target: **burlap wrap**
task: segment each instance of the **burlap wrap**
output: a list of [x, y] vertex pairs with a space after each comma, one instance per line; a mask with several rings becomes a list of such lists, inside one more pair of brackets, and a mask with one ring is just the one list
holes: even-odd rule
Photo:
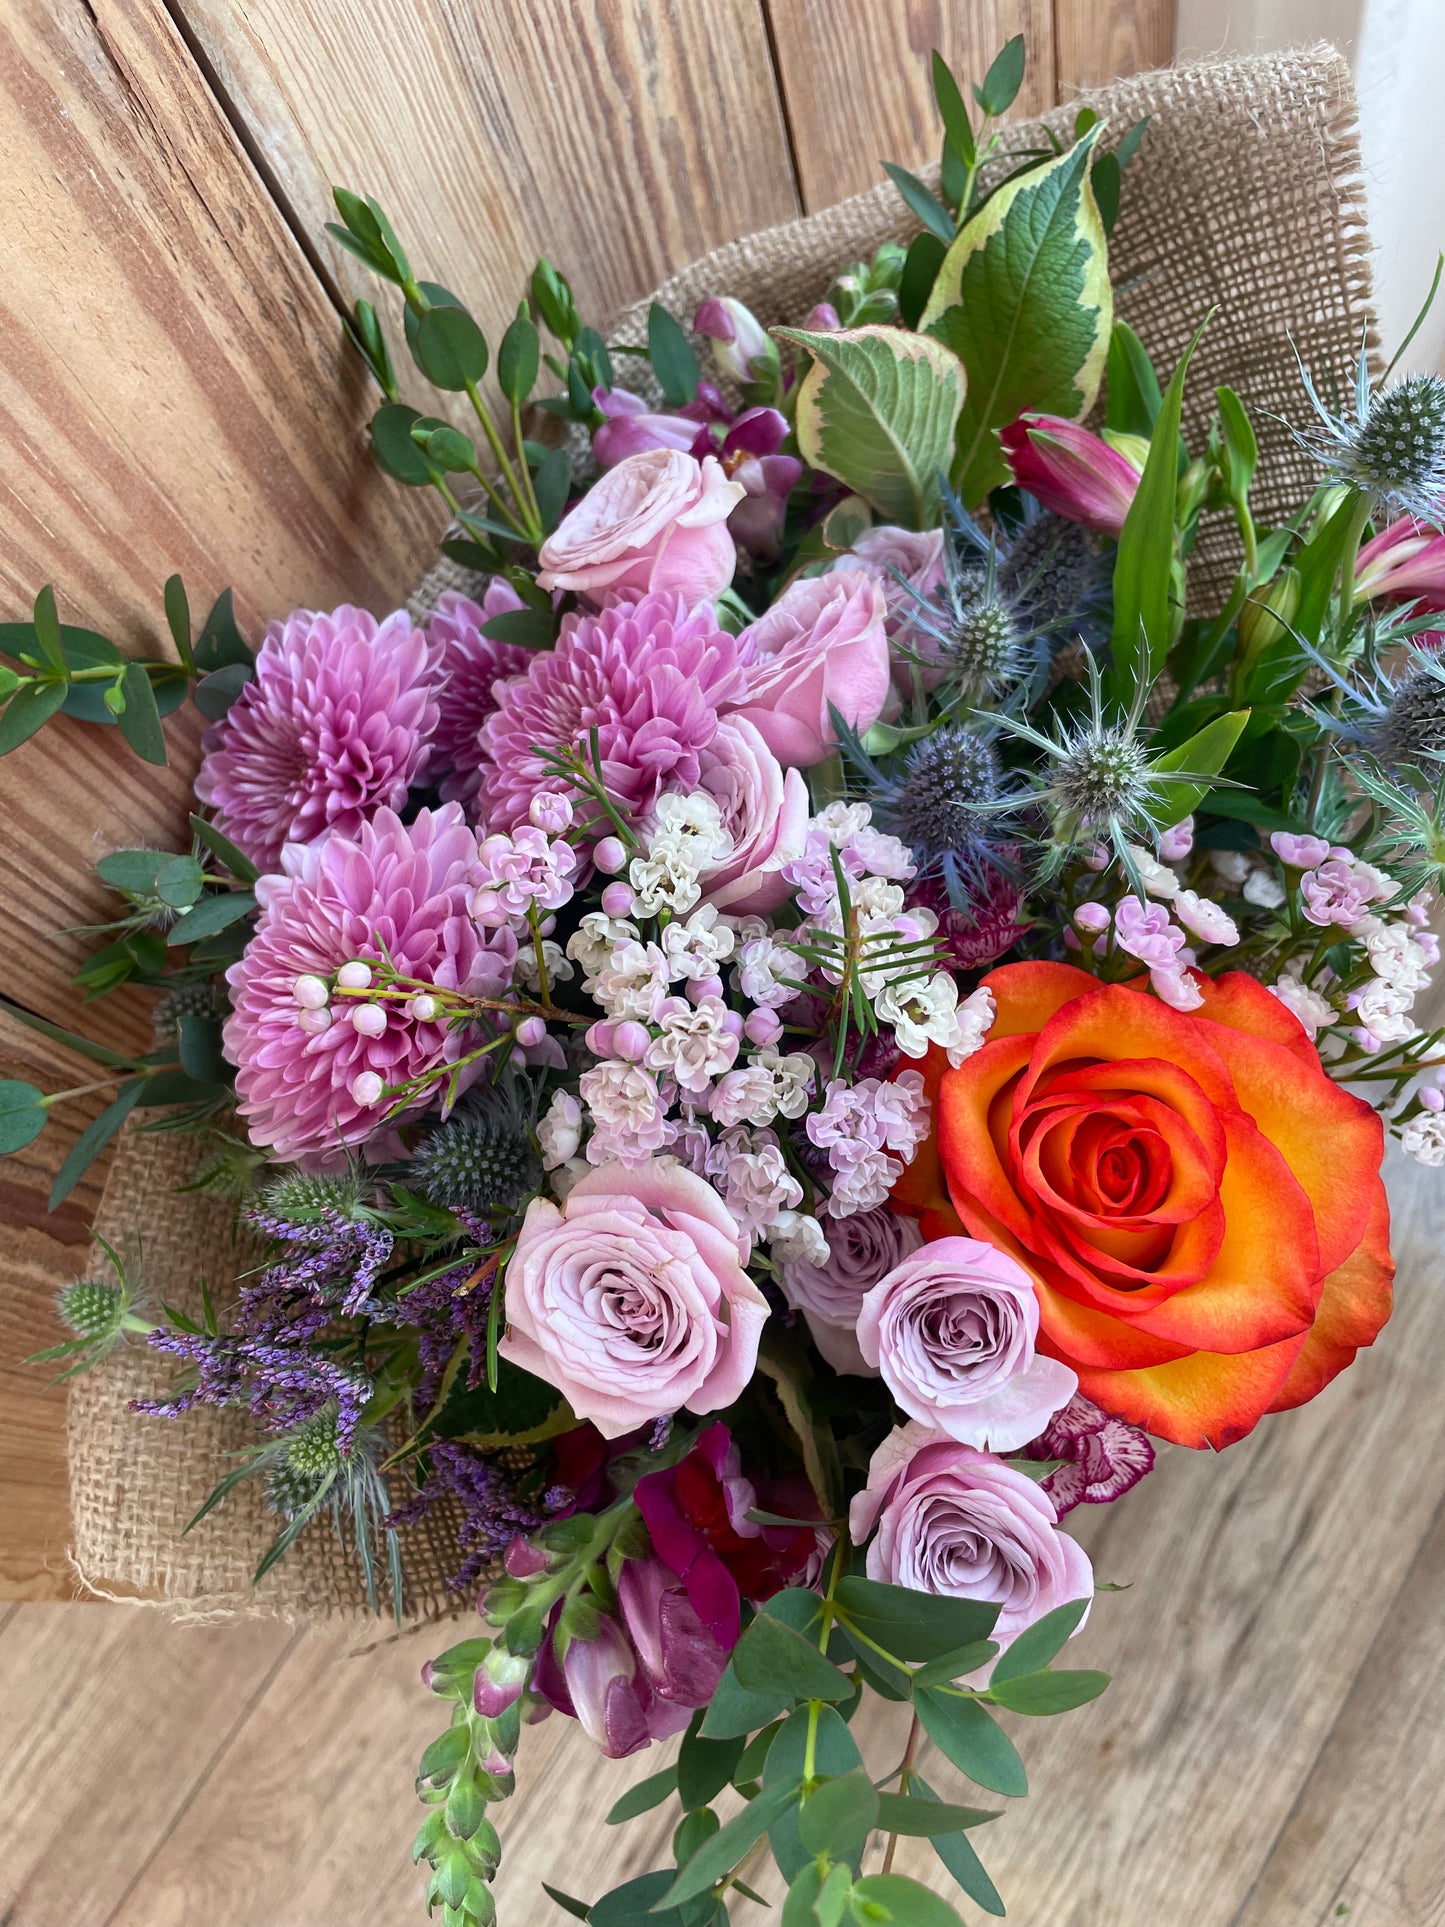
[[[1199, 447], [1217, 383], [1234, 386], [1254, 417], [1261, 450], [1255, 514], [1266, 527], [1293, 510], [1315, 479], [1309, 460], [1277, 417], [1301, 419], [1295, 349], [1325, 391], [1344, 392], [1363, 340], [1374, 349], [1370, 265], [1353, 94], [1345, 61], [1328, 47], [1265, 58], [1208, 63], [1126, 79], [1087, 97], [1117, 139], [1141, 115], [1151, 117], [1143, 151], [1128, 172], [1110, 259], [1118, 315], [1138, 330], [1159, 369], [1167, 372], [1212, 309], [1186, 390], [1186, 430]], [[140, 1348], [75, 1381], [69, 1410], [75, 1569], [84, 1585], [104, 1593], [147, 1597], [185, 1614], [263, 1613], [310, 1619], [365, 1610], [354, 1559], [326, 1524], [315, 1525], [258, 1590], [250, 1577], [276, 1529], [251, 1481], [183, 1540], [179, 1533], [219, 1476], [255, 1435], [243, 1417], [202, 1411], [170, 1424], [131, 1415], [126, 1401], [164, 1389], [169, 1367]], [[609, 339], [641, 344], [649, 301], [655, 297], [687, 324], [705, 294], [732, 293], [768, 324], [801, 321], [841, 264], [917, 228], [887, 183], [820, 213], [728, 244], [683, 269], [617, 319]], [[188, 1175], [174, 1137], [127, 1135], [120, 1144], [97, 1223], [114, 1243], [140, 1232], [150, 1293], [175, 1305], [195, 1305], [202, 1275], [219, 1298], [247, 1261], [232, 1241], [228, 1209], [209, 1198], [172, 1189]], [[444, 1521], [407, 1535], [411, 1614], [445, 1609], [444, 1573], [456, 1563]], [[1201, 537], [1191, 574], [1197, 593], [1218, 596], [1234, 571], [1234, 536], [1224, 517], [1214, 517]], [[420, 585], [415, 607], [471, 579], [444, 561]], [[1009, 147], [1037, 144], [1040, 122], [1010, 129]], [[1066, 132], [1080, 102], [1048, 114], [1042, 124]]]

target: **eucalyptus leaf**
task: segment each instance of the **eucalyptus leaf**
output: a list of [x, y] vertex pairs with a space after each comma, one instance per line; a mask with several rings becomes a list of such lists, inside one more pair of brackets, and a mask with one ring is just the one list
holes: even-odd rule
[[971, 1699], [938, 1687], [917, 1691], [914, 1702], [923, 1729], [948, 1759], [977, 1784], [1004, 1795], [1017, 1797], [1027, 1793], [1027, 1779], [1023, 1765], [1011, 1741], [982, 1705]]
[[[819, 1709], [814, 1729], [813, 1770], [816, 1776], [836, 1778], [848, 1774], [863, 1765], [858, 1745], [836, 1708], [825, 1705]], [[771, 1747], [763, 1777], [764, 1788], [799, 1781], [807, 1759], [811, 1709], [800, 1706], [783, 1725]], [[801, 1839], [797, 1804], [789, 1806], [769, 1828], [769, 1843], [776, 1863], [785, 1880], [792, 1881], [811, 1856]]]
[[845, 1676], [810, 1642], [773, 1616], [761, 1612], [739, 1641], [732, 1658], [738, 1680], [747, 1690], [761, 1694], [788, 1694], [793, 1698], [839, 1702], [851, 1698], [854, 1690]]
[[535, 324], [526, 315], [519, 315], [508, 326], [503, 336], [498, 352], [498, 382], [502, 393], [509, 402], [519, 407], [526, 401], [537, 381], [540, 359], [540, 341]]
[[674, 1776], [674, 1784], [683, 1808], [690, 1810], [706, 1807], [733, 1779], [747, 1743], [744, 1736], [739, 1734], [721, 1742], [703, 1738], [697, 1730], [702, 1722], [699, 1714], [683, 1739]]
[[11, 1154], [25, 1147], [44, 1129], [48, 1113], [43, 1092], [27, 1082], [9, 1079], [0, 1080], [0, 1154]]
[[1102, 1672], [1085, 1670], [1046, 1671], [990, 1683], [990, 1694], [996, 1702], [1013, 1712], [1033, 1716], [1049, 1716], [1067, 1711], [1087, 1703], [1102, 1694], [1108, 1685], [1110, 1676]]
[[246, 890], [220, 892], [208, 896], [177, 918], [166, 938], [167, 945], [172, 947], [192, 943], [213, 935], [254, 912], [258, 905], [253, 891]]
[[1087, 1599], [1078, 1599], [1052, 1610], [1024, 1630], [1002, 1654], [993, 1670], [990, 1682], [991, 1687], [1001, 1681], [1034, 1673], [1046, 1668], [1062, 1649], [1084, 1618], [1091, 1602]]
[[924, 1594], [849, 1574], [837, 1584], [836, 1598], [849, 1620], [899, 1659], [928, 1661], [976, 1641], [988, 1638], [998, 1617], [999, 1607], [991, 1602]]
[[11, 697], [0, 718], [0, 755], [8, 754], [34, 735], [65, 703], [68, 687], [62, 682], [34, 683], [21, 688]]
[[963, 1927], [958, 1913], [946, 1900], [907, 1876], [890, 1873], [871, 1875], [854, 1882], [848, 1901], [849, 1915], [861, 1927], [879, 1927], [883, 1922], [889, 1927]]
[[698, 361], [685, 332], [677, 320], [659, 302], [653, 302], [649, 309], [647, 326], [649, 359], [667, 405], [671, 408], [681, 407], [695, 400], [699, 378]]
[[193, 700], [196, 708], [208, 719], [214, 721], [224, 716], [248, 682], [252, 680], [254, 671], [249, 664], [230, 663], [202, 677], [193, 690]]
[[1006, 113], [1018, 95], [1024, 76], [1026, 64], [1026, 42], [1024, 34], [1016, 34], [1009, 39], [991, 64], [981, 85], [975, 89], [975, 97], [981, 109], [992, 118]]
[[[761, 1792], [693, 1854], [661, 1899], [666, 1906], [675, 1907], [708, 1889], [733, 1870], [787, 1808], [797, 1803], [800, 1790], [798, 1781], [765, 1787]], [[596, 1922], [596, 1910], [588, 1917]]]
[[149, 676], [144, 665], [137, 661], [130, 661], [120, 683], [126, 704], [119, 718], [120, 730], [132, 750], [146, 762], [158, 766], [166, 766], [167, 754], [162, 723]]
[[731, 1658], [706, 1709], [700, 1731], [704, 1737], [720, 1739], [746, 1735], [766, 1725], [791, 1704], [791, 1694], [753, 1692], [740, 1685]]
[[906, 1836], [928, 1838], [985, 1824], [1001, 1816], [999, 1811], [959, 1807], [932, 1800], [885, 1794], [879, 1798], [876, 1823], [881, 1830]]
[[831, 332], [777, 329], [775, 334], [807, 350], [813, 359], [797, 393], [796, 433], [805, 460], [831, 474], [870, 503], [887, 521], [924, 529], [937, 519], [941, 480], [951, 460], [955, 427], [965, 402], [965, 375], [951, 350], [928, 336], [890, 327], [872, 326]]
[[925, 230], [946, 245], [952, 241], [955, 229], [953, 219], [949, 211], [919, 178], [906, 169], [884, 161], [883, 168], [910, 210], [923, 225]]
[[488, 364], [487, 345], [480, 329], [469, 313], [459, 306], [436, 306], [426, 309], [417, 322], [413, 354], [419, 368], [435, 386], [448, 391], [460, 391], [483, 380]]
[[[964, 1832], [932, 1837], [931, 1844], [940, 1861], [967, 1895], [987, 1913], [995, 1917], [1003, 1917], [1006, 1911], [1003, 1901]], [[915, 1772], [911, 1777], [910, 1790], [914, 1796], [926, 1800], [937, 1800], [939, 1795]]]
[[422, 418], [419, 411], [403, 403], [386, 403], [376, 411], [369, 424], [373, 453], [378, 464], [392, 478], [409, 486], [429, 486], [434, 479], [435, 471], [413, 439], [411, 432], [413, 425]]
[[954, 351], [967, 371], [967, 393], [959, 420], [953, 478], [966, 506], [975, 506], [1009, 477], [997, 434], [1026, 408], [1078, 420], [1091, 408], [1102, 378], [1112, 322], [1106, 241], [1089, 178], [1096, 128], [1063, 157], [1019, 175], [991, 196], [950, 245], [918, 327]]
[[802, 1802], [798, 1815], [799, 1837], [804, 1848], [812, 1854], [826, 1853], [836, 1860], [850, 1860], [861, 1852], [880, 1815], [880, 1800], [865, 1769], [859, 1766], [841, 1777], [823, 1780]]
[[677, 1789], [678, 1771], [674, 1764], [651, 1776], [629, 1789], [615, 1802], [606, 1815], [605, 1825], [617, 1825], [651, 1810], [671, 1797]]

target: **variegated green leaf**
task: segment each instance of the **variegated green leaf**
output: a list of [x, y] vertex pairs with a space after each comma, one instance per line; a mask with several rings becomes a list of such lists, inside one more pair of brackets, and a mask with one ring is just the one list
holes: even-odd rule
[[814, 359], [797, 394], [796, 435], [805, 460], [836, 478], [871, 504], [887, 521], [922, 529], [937, 521], [940, 477], [948, 473], [966, 384], [963, 366], [949, 348], [929, 337], [881, 324], [828, 333], [779, 328], [775, 334], [806, 349]]
[[1107, 243], [1089, 177], [1096, 125], [1069, 153], [1004, 185], [963, 228], [946, 255], [918, 326], [957, 353], [967, 372], [967, 391], [958, 430], [954, 480], [967, 506], [976, 504], [1008, 476], [997, 433], [1026, 409], [1078, 419], [1092, 406], [1102, 378], [1112, 323], [1112, 297], [1107, 268]]

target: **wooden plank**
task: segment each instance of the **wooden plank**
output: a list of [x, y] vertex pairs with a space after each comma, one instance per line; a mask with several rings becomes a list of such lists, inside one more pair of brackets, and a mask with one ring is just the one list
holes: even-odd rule
[[[427, 565], [437, 521], [429, 506], [374, 472], [359, 431], [369, 402], [352, 360], [343, 357], [337, 315], [161, 4], [141, 0], [14, 0], [0, 26], [0, 325], [6, 343], [0, 377], [0, 616], [23, 616], [41, 583], [55, 582], [64, 615], [134, 642], [160, 629], [160, 584], [180, 568], [198, 608], [231, 583], [247, 625], [299, 603], [393, 605]], [[90, 869], [98, 851], [137, 837], [178, 836], [197, 731], [176, 729], [175, 771], [160, 774], [135, 761], [110, 733], [63, 726], [0, 762], [0, 808], [9, 831], [0, 854], [0, 898], [6, 905], [0, 980], [33, 1009], [75, 1013], [63, 980], [83, 948], [52, 933], [102, 909]], [[138, 1036], [138, 1005], [123, 1019], [97, 1019]]]
[[375, 195], [390, 214], [419, 272], [463, 295], [495, 343], [541, 251], [571, 278], [590, 317], [599, 322], [686, 262], [724, 241], [793, 216], [799, 210], [759, 0], [537, 0], [525, 7], [446, 0], [376, 0], [366, 7], [297, 7], [292, 0], [177, 0], [176, 7], [237, 117], [258, 144], [297, 226], [317, 239], [328, 269], [349, 297], [378, 294], [375, 278], [323, 236], [333, 182]]
[[817, 0], [766, 0], [804, 204], [812, 212], [878, 183], [883, 159], [914, 169], [938, 156], [943, 135], [930, 88], [930, 52], [938, 49], [964, 85], [981, 80], [993, 57], [1012, 34], [1025, 33], [1029, 64], [1014, 114], [1021, 116], [1044, 110], [1056, 100], [1051, 0], [971, 0], [967, 6], [939, 0], [855, 0], [847, 7], [817, 5]]
[[[86, 1271], [90, 1248], [89, 1228], [103, 1185], [105, 1161], [97, 1163], [55, 1213], [48, 1212], [48, 1195], [57, 1170], [81, 1131], [110, 1099], [104, 1090], [60, 1107], [42, 1135], [19, 1153], [0, 1159], [0, 1480], [0, 1598], [44, 1599], [69, 1598], [74, 1590], [66, 1557], [70, 1526], [65, 1433], [66, 1390], [53, 1382], [56, 1368], [25, 1364], [31, 1354], [67, 1336], [53, 1311], [56, 1289]], [[93, 1082], [97, 1069], [8, 1018], [0, 1017], [0, 1076], [23, 1079], [51, 1093]]]
[[1352, 1687], [1350, 1695], [1234, 1927], [1276, 1927], [1276, 1923], [1324, 1923], [1347, 1917], [1349, 1927], [1440, 1927], [1445, 1917], [1445, 1743], [1445, 1515], [1439, 1517]]
[[5, 1625], [0, 1648], [0, 1919], [28, 1927], [68, 1927], [73, 1921], [107, 1922], [245, 1716], [296, 1635], [275, 1624], [199, 1628], [174, 1626], [140, 1608], [30, 1605], [17, 1610]]
[[1174, 54], [1175, 26], [1175, 0], [1054, 0], [1054, 20], [1057, 94], [1066, 101], [1074, 92], [1168, 64]]

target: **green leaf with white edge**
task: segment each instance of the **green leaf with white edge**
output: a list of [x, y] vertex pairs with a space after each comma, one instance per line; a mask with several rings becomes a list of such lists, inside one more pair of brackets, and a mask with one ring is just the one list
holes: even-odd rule
[[859, 1766], [841, 1777], [822, 1780], [801, 1803], [798, 1820], [800, 1841], [810, 1854], [827, 1854], [837, 1860], [849, 1860], [860, 1854], [879, 1817], [880, 1799], [865, 1769]]
[[1137, 436], [1146, 441], [1151, 437], [1163, 400], [1162, 390], [1146, 349], [1135, 331], [1126, 322], [1116, 321], [1111, 332], [1107, 360], [1105, 426], [1112, 431]]
[[117, 1096], [81, 1134], [63, 1162], [52, 1185], [47, 1208], [52, 1211], [62, 1202], [102, 1150], [118, 1131], [136, 1105], [142, 1090], [141, 1079], [132, 1079], [122, 1085]]
[[780, 1620], [761, 1612], [739, 1641], [733, 1656], [737, 1679], [744, 1688], [759, 1694], [787, 1694], [794, 1698], [841, 1702], [853, 1697], [852, 1684], [816, 1647]]
[[0, 1154], [11, 1154], [23, 1148], [37, 1137], [44, 1128], [48, 1114], [43, 1092], [27, 1082], [7, 1079], [0, 1081]]
[[932, 1799], [919, 1799], [899, 1795], [885, 1794], [879, 1797], [876, 1824], [880, 1830], [905, 1836], [929, 1838], [985, 1824], [1001, 1816], [1000, 1811], [959, 1807]]
[[141, 662], [133, 661], [127, 665], [121, 684], [126, 705], [118, 718], [121, 732], [131, 749], [146, 762], [155, 766], [166, 766], [167, 752], [161, 719], [149, 675]]
[[960, 1916], [948, 1901], [910, 1878], [892, 1873], [871, 1875], [854, 1882], [848, 1900], [848, 1913], [859, 1927], [962, 1927]]
[[897, 1658], [925, 1661], [941, 1657], [959, 1647], [989, 1637], [998, 1616], [999, 1606], [985, 1601], [928, 1595], [850, 1574], [839, 1582], [834, 1596], [849, 1620]]
[[[1193, 776], [1212, 776], [1222, 770], [1249, 721], [1251, 712], [1247, 709], [1228, 712], [1214, 720], [1183, 743], [1155, 759], [1154, 768], [1165, 771], [1182, 770]], [[1211, 787], [1207, 784], [1180, 780], [1155, 788], [1149, 814], [1160, 831], [1173, 826], [1199, 806]]]
[[869, 502], [887, 521], [921, 530], [937, 522], [941, 477], [948, 469], [966, 387], [963, 365], [947, 347], [927, 336], [892, 327], [872, 326], [831, 332], [778, 329], [773, 333], [807, 350], [813, 359], [797, 393], [796, 433], [804, 460], [828, 473]]
[[167, 946], [174, 947], [195, 942], [215, 934], [254, 912], [257, 907], [255, 895], [249, 890], [221, 892], [207, 897], [177, 918], [166, 939]]
[[945, 245], [951, 242], [955, 231], [953, 220], [948, 210], [919, 178], [908, 170], [892, 163], [884, 162], [882, 166], [909, 209], [928, 231]]
[[30, 684], [20, 689], [11, 697], [0, 718], [0, 755], [8, 754], [34, 735], [66, 702], [67, 688], [63, 682]]
[[1111, 661], [1106, 681], [1107, 692], [1120, 706], [1126, 708], [1139, 682], [1152, 685], [1174, 640], [1175, 509], [1182, 396], [1189, 362], [1203, 331], [1198, 330], [1171, 375], [1153, 430], [1145, 467], [1119, 537], [1113, 580], [1114, 606]]
[[1047, 1667], [1079, 1626], [1091, 1603], [1089, 1599], [1077, 1599], [1053, 1610], [1036, 1621], [1015, 1639], [999, 1659], [991, 1676], [991, 1685], [1000, 1681], [1036, 1673]]
[[1028, 1676], [990, 1682], [990, 1695], [996, 1702], [1012, 1712], [1032, 1716], [1048, 1716], [1071, 1710], [1098, 1697], [1110, 1683], [1110, 1676], [1102, 1672], [1086, 1670], [1042, 1671]]
[[[931, 1844], [940, 1861], [967, 1895], [987, 1913], [995, 1917], [1003, 1917], [1006, 1911], [1003, 1901], [964, 1832], [932, 1837]], [[937, 1801], [939, 1796], [916, 1772], [910, 1779], [911, 1792], [918, 1798]]]
[[1019, 1797], [1028, 1793], [1025, 1769], [1011, 1741], [980, 1703], [937, 1687], [918, 1691], [914, 1702], [924, 1732], [960, 1770], [982, 1787], [1007, 1796]]
[[684, 330], [672, 314], [658, 302], [653, 302], [649, 309], [647, 326], [649, 359], [667, 405], [672, 408], [682, 407], [696, 398], [700, 369], [696, 356]]
[[796, 1804], [800, 1791], [799, 1781], [768, 1786], [696, 1850], [662, 1898], [662, 1905], [653, 1906], [652, 1913], [662, 1912], [662, 1906], [674, 1907], [702, 1893], [731, 1872], [788, 1807]]
[[613, 1805], [606, 1816], [605, 1825], [618, 1825], [651, 1810], [671, 1797], [677, 1789], [678, 1770], [675, 1764], [645, 1779], [625, 1792]]
[[1026, 40], [1022, 33], [1011, 37], [992, 62], [981, 85], [975, 88], [975, 98], [985, 114], [995, 118], [1005, 113], [1015, 100], [1022, 84], [1026, 63]]
[[967, 372], [967, 392], [958, 426], [953, 477], [967, 507], [975, 506], [1009, 476], [997, 434], [1026, 408], [1078, 420], [1092, 407], [1103, 374], [1112, 324], [1112, 297], [1107, 268], [1107, 247], [1089, 176], [1095, 128], [1068, 153], [1005, 184], [963, 227], [946, 255], [918, 327], [956, 353]]

